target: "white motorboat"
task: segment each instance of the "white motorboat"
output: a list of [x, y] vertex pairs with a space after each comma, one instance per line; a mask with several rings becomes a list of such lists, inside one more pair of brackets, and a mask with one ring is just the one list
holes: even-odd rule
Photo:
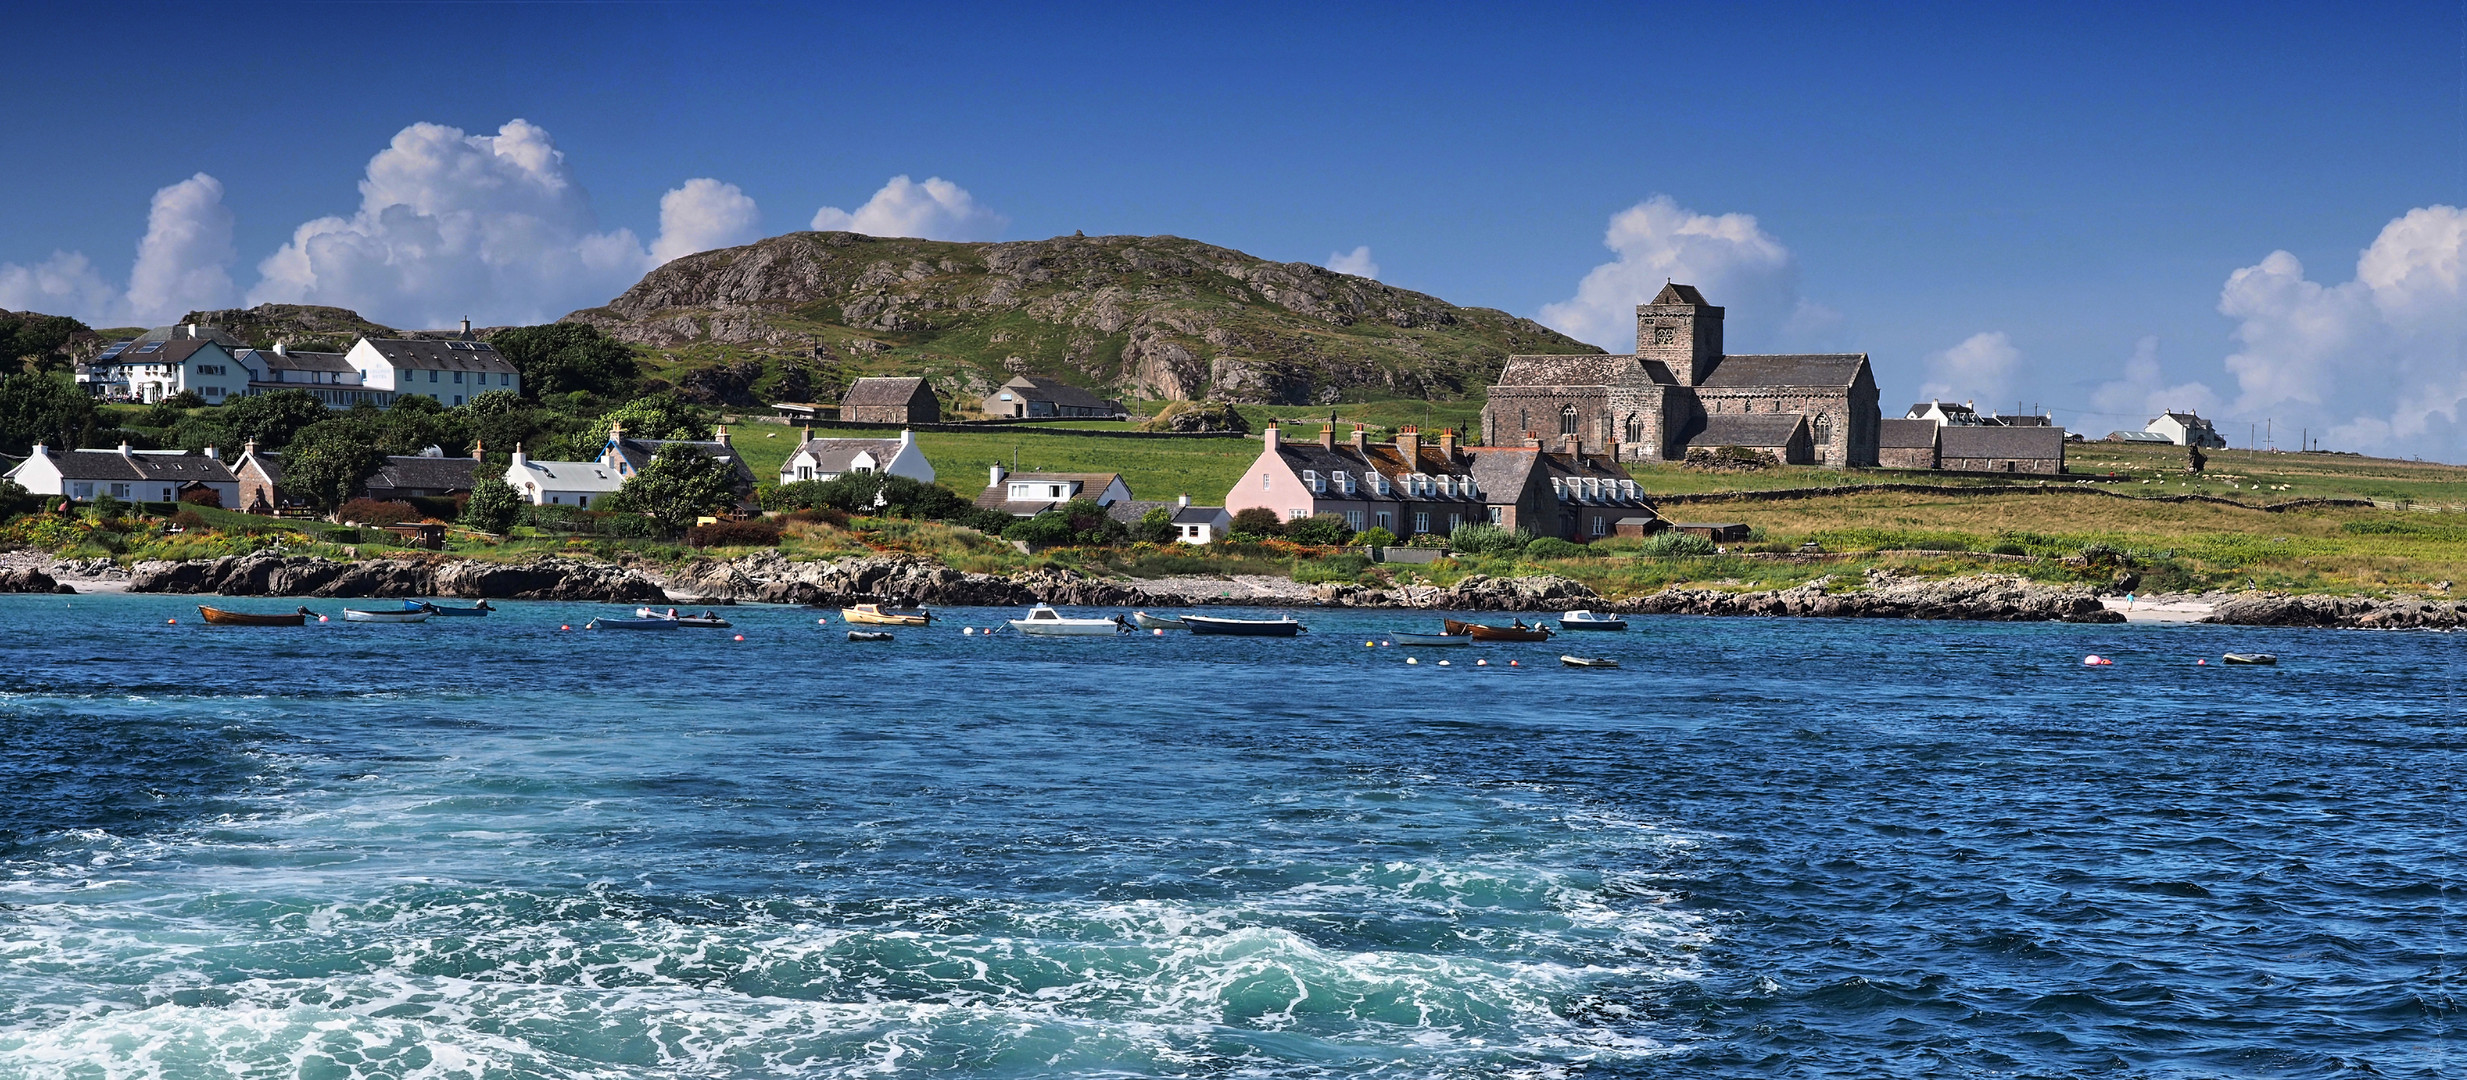
[[1574, 610], [1563, 613], [1558, 621], [1561, 631], [1625, 631], [1628, 626], [1627, 621], [1615, 614], [1600, 614], [1585, 610]]
[[1132, 615], [1133, 621], [1138, 628], [1147, 629], [1186, 630], [1190, 626], [1178, 617], [1152, 615], [1144, 611], [1135, 611]]
[[346, 622], [391, 623], [419, 623], [428, 619], [432, 613], [426, 610], [369, 610], [344, 608], [343, 613]]
[[1022, 634], [1042, 636], [1102, 636], [1118, 634], [1125, 630], [1123, 623], [1117, 618], [1065, 618], [1048, 605], [1040, 604], [1035, 606], [1026, 618], [1009, 620], [1009, 625]]

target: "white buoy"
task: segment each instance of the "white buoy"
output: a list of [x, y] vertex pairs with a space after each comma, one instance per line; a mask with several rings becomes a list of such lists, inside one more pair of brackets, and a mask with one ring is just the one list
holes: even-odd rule
[[1418, 665], [1419, 661], [1417, 657], [1409, 656], [1405, 662], [1409, 665]]
[[1443, 659], [1437, 662], [1439, 666], [1450, 666], [1451, 661]]
[[963, 628], [963, 635], [973, 635], [976, 630], [972, 627]]

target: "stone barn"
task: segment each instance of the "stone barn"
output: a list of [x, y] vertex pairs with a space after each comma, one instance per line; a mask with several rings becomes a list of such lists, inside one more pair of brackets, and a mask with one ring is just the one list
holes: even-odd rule
[[1938, 468], [1938, 437], [1940, 425], [1934, 421], [1921, 419], [1886, 419], [1881, 421], [1879, 444], [1879, 465], [1884, 468], [1932, 470]]
[[840, 402], [839, 419], [846, 422], [893, 424], [934, 423], [940, 420], [939, 402], [924, 378], [906, 377], [867, 377], [856, 379]]
[[1943, 427], [1939, 434], [1939, 468], [1950, 471], [2016, 473], [2054, 475], [2062, 473], [2066, 431], [2053, 427]]

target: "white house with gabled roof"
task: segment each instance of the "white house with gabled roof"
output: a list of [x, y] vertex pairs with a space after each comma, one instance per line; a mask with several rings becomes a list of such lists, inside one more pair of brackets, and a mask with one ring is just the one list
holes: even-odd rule
[[479, 394], [494, 390], [521, 391], [521, 376], [514, 366], [485, 341], [470, 340], [467, 320], [462, 331], [464, 337], [405, 339], [358, 339], [343, 358], [359, 375], [359, 385], [373, 391], [427, 396], [446, 406], [460, 406]]
[[935, 482], [935, 470], [915, 443], [912, 431], [903, 430], [897, 439], [863, 438], [814, 438], [809, 429], [799, 447], [782, 465], [777, 480], [782, 484], [806, 481], [827, 481], [849, 473], [874, 473], [903, 476], [928, 484]]
[[173, 502], [186, 492], [200, 488], [214, 492], [221, 507], [238, 507], [239, 480], [211, 447], [201, 454], [181, 451], [137, 451], [122, 443], [117, 449], [80, 449], [57, 453], [41, 443], [33, 446], [29, 457], [4, 475], [32, 493], [84, 502], [103, 496], [138, 502]]
[[533, 460], [518, 446], [512, 455], [504, 480], [532, 505], [565, 505], [588, 509], [623, 486], [624, 478], [614, 466], [604, 461], [577, 462]]

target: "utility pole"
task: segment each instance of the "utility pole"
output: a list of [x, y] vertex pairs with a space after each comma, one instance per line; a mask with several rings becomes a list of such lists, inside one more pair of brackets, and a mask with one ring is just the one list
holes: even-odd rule
[[2275, 451], [2274, 435], [2271, 434], [2271, 426], [2275, 420], [2265, 419], [2264, 426], [2265, 439], [2272, 443], [2271, 451]]

